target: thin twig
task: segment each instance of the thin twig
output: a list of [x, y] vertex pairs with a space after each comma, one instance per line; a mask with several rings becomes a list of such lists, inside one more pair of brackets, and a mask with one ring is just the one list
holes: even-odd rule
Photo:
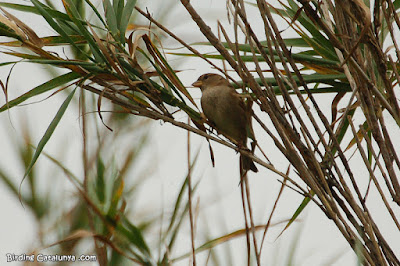
[[[188, 176], [188, 191], [189, 217], [190, 223], [191, 237], [192, 257], [193, 262], [193, 266], [196, 266], [196, 262], [195, 243], [195, 236], [194, 229], [195, 231], [194, 225], [192, 207], [192, 184], [191, 163], [191, 159], [190, 138], [190, 131], [187, 131], [187, 156]], [[190, 118], [188, 118], [188, 123], [190, 126]]]

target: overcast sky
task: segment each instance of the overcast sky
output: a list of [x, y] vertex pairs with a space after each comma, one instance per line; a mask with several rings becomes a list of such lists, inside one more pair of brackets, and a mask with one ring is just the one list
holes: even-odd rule
[[[199, 160], [193, 172], [193, 183], [200, 181], [193, 203], [198, 204], [199, 214], [196, 220], [198, 235], [208, 227], [211, 236], [217, 237], [244, 227], [239, 181], [239, 156], [233, 151], [216, 143], [212, 144], [215, 155], [216, 167], [212, 167], [207, 143], [203, 138], [192, 134], [191, 139], [192, 159], [199, 150]], [[263, 251], [263, 260], [272, 265], [283, 265], [288, 257], [294, 239], [298, 238], [297, 252], [294, 265], [355, 265], [356, 259], [349, 246], [331, 221], [327, 219], [317, 207], [310, 204], [294, 226], [277, 239], [285, 224], [274, 226], [268, 234]], [[187, 131], [156, 121], [151, 123], [151, 140], [138, 167], [144, 169], [149, 168], [149, 161], [156, 160], [152, 177], [145, 181], [136, 203], [137, 208], [159, 210], [171, 208], [171, 201], [175, 198], [186, 175]], [[24, 172], [18, 161], [16, 144], [22, 136], [23, 125], [27, 126], [33, 134], [33, 143], [37, 144], [66, 96], [58, 95], [42, 102], [12, 109], [9, 113], [5, 112], [0, 114], [0, 167], [15, 177], [17, 184], [21, 181]], [[32, 246], [39, 246], [36, 241], [37, 227], [29, 210], [23, 208], [17, 199], [0, 182], [0, 209], [3, 214], [0, 229], [0, 264], [4, 265], [6, 253], [20, 254], [29, 252]], [[78, 173], [82, 170], [76, 154], [80, 153], [82, 141], [79, 114], [76, 107], [73, 111], [67, 111], [45, 151], [52, 155], [58, 155], [61, 148], [66, 150], [59, 159]], [[280, 188], [277, 176], [259, 166], [260, 173], [249, 173], [253, 208], [256, 224], [265, 224]], [[44, 82], [48, 77], [43, 70], [44, 67], [30, 64], [18, 64], [12, 74], [8, 93], [11, 99]], [[170, 9], [168, 18], [164, 20], [168, 27], [188, 43], [206, 41], [184, 9], [178, 4], [176, 8]], [[188, 88], [201, 74], [208, 72], [217, 72], [200, 59], [170, 57], [174, 66], [181, 71], [178, 75]], [[208, 22], [212, 29], [216, 30], [216, 17], [228, 25], [226, 20], [225, 1], [191, 1]], [[289, 219], [303, 198], [286, 188], [272, 223]], [[272, 142], [259, 127], [255, 126], [256, 137], [276, 167], [284, 172], [288, 164]], [[74, 189], [66, 179], [58, 180], [40, 180], [44, 191], [53, 186], [63, 195], [74, 197]], [[20, 18], [26, 22], [42, 36], [51, 35], [50, 27], [35, 16], [23, 14]], [[237, 265], [244, 265], [245, 255], [245, 237], [231, 241], [229, 245], [236, 251], [233, 255]], [[392, 244], [392, 248], [400, 257], [400, 237], [394, 228], [382, 226], [382, 232]], [[174, 252], [176, 256], [190, 251], [190, 233], [188, 223], [182, 232], [188, 233], [180, 236], [179, 248]], [[37, 163], [38, 172], [50, 177], [49, 171], [60, 171], [43, 157]], [[157, 7], [170, 1], [139, 1], [142, 7], [147, 6], [156, 18], [161, 14]], [[368, 176], [357, 154], [352, 164], [359, 178], [364, 178], [368, 183]], [[329, 118], [332, 95], [324, 95], [317, 98]], [[383, 225], [388, 218], [387, 213], [380, 212], [375, 218], [378, 224]], [[200, 91], [194, 88], [189, 90], [199, 106]], [[181, 46], [173, 41], [167, 40], [164, 48], [175, 48]], [[370, 208], [377, 213], [381, 205], [370, 200]], [[178, 112], [175, 116], [179, 121], [187, 121], [187, 115]], [[205, 261], [207, 253], [199, 255], [200, 264]], [[0, 77], [4, 82], [7, 72], [0, 71]], [[2, 55], [0, 63], [11, 59]], [[4, 104], [4, 96], [0, 95], [0, 105]], [[196, 244], [201, 246], [203, 239], [198, 239]], [[370, 197], [377, 196], [373, 189]], [[187, 261], [175, 265], [188, 265]], [[218, 247], [218, 251], [224, 252], [223, 247]], [[266, 122], [269, 119], [262, 114]], [[255, 112], [260, 113], [257, 106]], [[41, 96], [37, 100], [46, 98]], [[60, 175], [53, 174], [60, 179]]]

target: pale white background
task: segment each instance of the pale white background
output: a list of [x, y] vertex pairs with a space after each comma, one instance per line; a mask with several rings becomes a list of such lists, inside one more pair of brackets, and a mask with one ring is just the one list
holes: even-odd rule
[[[191, 134], [192, 159], [199, 150], [199, 160], [194, 170], [193, 182], [201, 181], [194, 198], [194, 204], [198, 204], [199, 212], [196, 222], [198, 238], [195, 245], [200, 246], [205, 240], [201, 238], [203, 230], [208, 230], [211, 237], [217, 237], [244, 227], [238, 172], [238, 155], [226, 148], [214, 143], [213, 147], [216, 160], [216, 168], [211, 167], [207, 142], [202, 138]], [[323, 214], [318, 208], [310, 204], [300, 217], [298, 222], [289, 229], [280, 238], [276, 239], [283, 228], [284, 224], [273, 227], [267, 236], [264, 246], [262, 261], [264, 265], [286, 265], [294, 244], [296, 248], [293, 265], [356, 265], [356, 258], [347, 243], [336, 228]], [[151, 122], [151, 142], [137, 166], [140, 170], [148, 170], [154, 173], [144, 184], [135, 204], [143, 214], [151, 217], [150, 210], [160, 210], [172, 211], [171, 201], [176, 197], [187, 171], [186, 162], [187, 132], [183, 130], [161, 122]], [[28, 127], [34, 134], [33, 143], [37, 144], [66, 96], [58, 95], [42, 102], [12, 109], [9, 113], [5, 112], [0, 114], [0, 166], [20, 182], [24, 172], [20, 167], [16, 154], [18, 139], [22, 138], [22, 125]], [[29, 252], [32, 246], [39, 246], [36, 239], [37, 227], [30, 212], [22, 206], [9, 191], [0, 184], [0, 210], [2, 214], [0, 225], [0, 265], [18, 265], [18, 263], [7, 264], [5, 253], [19, 254]], [[67, 111], [53, 137], [46, 146], [45, 151], [52, 155], [60, 154], [63, 149], [61, 160], [77, 174], [81, 175], [80, 157], [82, 138], [79, 115], [76, 111]], [[277, 176], [259, 167], [260, 172], [249, 176], [252, 189], [252, 201], [256, 224], [265, 224], [280, 188]], [[48, 78], [42, 70], [44, 66], [20, 64], [13, 71], [9, 87], [9, 99], [13, 98], [43, 82]], [[191, 43], [205, 40], [184, 9], [178, 3], [169, 7], [169, 15], [164, 22], [170, 29], [184, 40]], [[173, 63], [180, 71], [179, 76], [187, 87], [200, 75], [206, 72], [215, 72], [205, 63], [198, 59], [171, 58]], [[192, 1], [200, 14], [204, 15], [212, 29], [216, 30], [216, 17], [225, 23], [230, 33], [226, 19], [225, 1]], [[290, 218], [303, 198], [286, 188], [272, 222], [277, 222]], [[228, 255], [225, 245], [216, 248], [218, 254], [226, 254], [226, 261], [222, 261], [222, 265], [244, 265], [246, 250], [244, 237], [232, 241], [228, 244], [235, 253]], [[261, 130], [256, 126], [256, 135], [261, 145], [276, 167], [283, 171], [288, 166], [283, 157]], [[74, 196], [74, 188], [57, 174], [54, 179], [40, 179], [44, 191], [51, 189], [52, 193]], [[49, 26], [37, 17], [24, 14], [21, 18], [35, 29], [42, 36], [51, 34]], [[190, 241], [189, 226], [185, 225], [179, 239], [179, 244], [173, 255], [177, 256], [190, 251]], [[394, 230], [391, 224], [387, 227], [382, 226], [383, 233], [398, 256], [400, 248], [399, 233]], [[42, 156], [37, 163], [38, 171], [46, 177], [59, 170]], [[368, 181], [368, 174], [362, 166], [360, 159], [356, 154], [352, 166], [357, 179]], [[156, 19], [160, 13], [159, 6], [173, 1], [139, 1], [142, 7], [147, 6]], [[330, 116], [329, 105], [332, 99], [331, 94], [317, 97], [329, 118]], [[373, 214], [382, 209], [381, 203], [374, 204], [375, 190], [371, 190], [369, 205]], [[383, 212], [373, 217], [381, 226], [388, 220], [387, 214]], [[197, 256], [199, 265], [204, 265], [207, 251]], [[194, 88], [191, 93], [199, 105], [200, 92]], [[176, 42], [167, 41], [165, 46], [171, 48], [181, 47]], [[186, 121], [187, 117], [179, 112], [176, 116], [180, 121]], [[1, 71], [1, 79], [4, 81], [8, 71]], [[11, 57], [2, 56], [1, 61], [12, 60]], [[268, 126], [273, 127], [267, 118], [263, 116]], [[0, 95], [0, 104], [4, 104], [4, 96]], [[187, 261], [175, 265], [188, 265]], [[42, 100], [46, 96], [41, 96], [38, 100]], [[93, 265], [88, 262], [82, 265]]]

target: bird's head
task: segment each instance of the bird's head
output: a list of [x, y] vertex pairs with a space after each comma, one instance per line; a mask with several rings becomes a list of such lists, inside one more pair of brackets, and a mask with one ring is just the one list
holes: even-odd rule
[[199, 87], [202, 91], [208, 87], [212, 86], [229, 85], [229, 82], [223, 77], [217, 74], [209, 73], [208, 73], [200, 76], [197, 81], [192, 84], [192, 86], [197, 87]]

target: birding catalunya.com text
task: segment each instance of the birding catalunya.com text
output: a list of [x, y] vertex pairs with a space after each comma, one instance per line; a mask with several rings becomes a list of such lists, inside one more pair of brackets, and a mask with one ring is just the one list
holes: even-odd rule
[[38, 253], [40, 254], [19, 254], [7, 253], [6, 256], [6, 261], [9, 262], [76, 262], [74, 261], [83, 262], [92, 262], [97, 261], [97, 256], [95, 255], [85, 255], [83, 254], [78, 256], [72, 255], [61, 255], [55, 254], [49, 255]]

